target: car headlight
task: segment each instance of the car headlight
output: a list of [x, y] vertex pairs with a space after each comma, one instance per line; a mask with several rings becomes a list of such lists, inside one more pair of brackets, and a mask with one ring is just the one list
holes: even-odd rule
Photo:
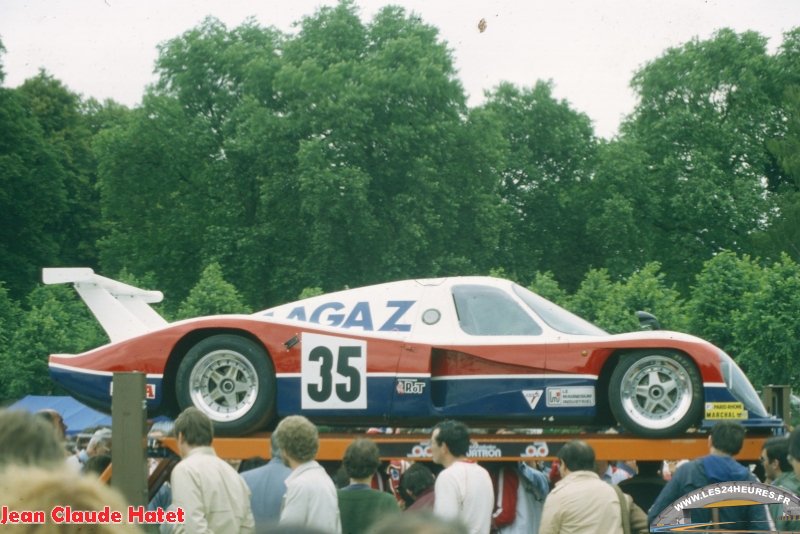
[[750, 414], [760, 417], [769, 417], [768, 413], [752, 384], [749, 381], [744, 373], [732, 358], [723, 351], [720, 351], [720, 360], [722, 373], [725, 384], [734, 397], [741, 402]]

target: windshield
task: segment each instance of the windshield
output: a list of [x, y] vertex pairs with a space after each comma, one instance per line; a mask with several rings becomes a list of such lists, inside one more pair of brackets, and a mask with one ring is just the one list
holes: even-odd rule
[[542, 329], [516, 300], [506, 292], [490, 286], [462, 284], [453, 286], [452, 291], [461, 329], [466, 333], [472, 335], [527, 335], [532, 336], [542, 334]]
[[538, 317], [555, 330], [567, 334], [601, 336], [608, 335], [608, 333], [598, 327], [551, 302], [523, 287], [513, 283], [513, 291], [536, 313]]

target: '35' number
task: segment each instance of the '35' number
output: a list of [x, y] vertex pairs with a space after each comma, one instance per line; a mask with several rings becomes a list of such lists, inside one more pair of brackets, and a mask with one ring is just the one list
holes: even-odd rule
[[301, 408], [306, 409], [355, 409], [366, 408], [366, 372], [367, 368], [366, 361], [367, 353], [366, 341], [319, 334], [303, 333], [302, 338], [301, 387]]
[[333, 365], [336, 361], [336, 373], [346, 379], [346, 383], [336, 383], [335, 388], [336, 396], [342, 401], [347, 403], [355, 401], [360, 395], [361, 386], [359, 370], [349, 362], [353, 358], [362, 359], [361, 347], [355, 346], [339, 346], [337, 359], [327, 346], [317, 346], [309, 352], [309, 360], [313, 362], [320, 361], [320, 383], [308, 385], [308, 396], [317, 403], [324, 403], [330, 398], [334, 387]]

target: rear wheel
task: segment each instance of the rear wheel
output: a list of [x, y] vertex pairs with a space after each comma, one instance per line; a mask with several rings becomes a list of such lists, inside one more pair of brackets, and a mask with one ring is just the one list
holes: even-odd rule
[[685, 355], [665, 350], [644, 350], [623, 356], [612, 374], [609, 387], [609, 399], [612, 412], [619, 423], [628, 430], [639, 435], [650, 437], [661, 437], [681, 434], [700, 420], [703, 399], [701, 378], [693, 362]]
[[241, 435], [250, 433], [264, 427], [273, 416], [276, 384], [274, 368], [265, 350], [253, 341], [244, 337], [230, 334], [222, 334], [209, 337], [199, 342], [190, 349], [179, 366], [176, 379], [176, 390], [178, 403], [181, 409], [194, 406], [204, 413], [213, 421], [216, 433], [220, 435]]

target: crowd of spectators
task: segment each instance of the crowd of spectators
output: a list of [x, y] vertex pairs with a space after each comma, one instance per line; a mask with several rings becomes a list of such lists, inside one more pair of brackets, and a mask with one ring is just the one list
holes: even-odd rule
[[[468, 457], [471, 441], [469, 430], [463, 423], [450, 420], [439, 422], [430, 433], [431, 462], [382, 464], [377, 444], [367, 436], [354, 439], [344, 452], [338, 481], [315, 459], [319, 450], [319, 429], [303, 416], [284, 417], [270, 437], [271, 461], [240, 472], [216, 455], [213, 447], [214, 429], [209, 417], [192, 407], [179, 414], [172, 430], [181, 458], [172, 470], [166, 493], [148, 509], [183, 510], [183, 523], [161, 523], [160, 532], [284, 532], [328, 534], [392, 533], [537, 534], [592, 532], [626, 534], [646, 532], [662, 510], [687, 493], [720, 481], [763, 482], [796, 494], [800, 492], [800, 431], [765, 441], [758, 466], [762, 481], [734, 458], [744, 445], [745, 429], [736, 422], [719, 422], [708, 433], [709, 454], [671, 466], [659, 461], [598, 461], [591, 446], [581, 439], [564, 443], [551, 466], [538, 462], [478, 464]], [[103, 479], [111, 457], [111, 429], [96, 429], [84, 446], [70, 452], [66, 446], [66, 427], [59, 413], [47, 410], [36, 414], [0, 409], [0, 503], [9, 510], [44, 510], [63, 505], [82, 510], [123, 509], [125, 499]], [[691, 522], [724, 523], [735, 530], [800, 531], [800, 522], [783, 516], [782, 504], [692, 509]], [[30, 524], [27, 532], [140, 532], [138, 525], [128, 523], [52, 524]], [[386, 481], [387, 472], [397, 479], [395, 485]]]

